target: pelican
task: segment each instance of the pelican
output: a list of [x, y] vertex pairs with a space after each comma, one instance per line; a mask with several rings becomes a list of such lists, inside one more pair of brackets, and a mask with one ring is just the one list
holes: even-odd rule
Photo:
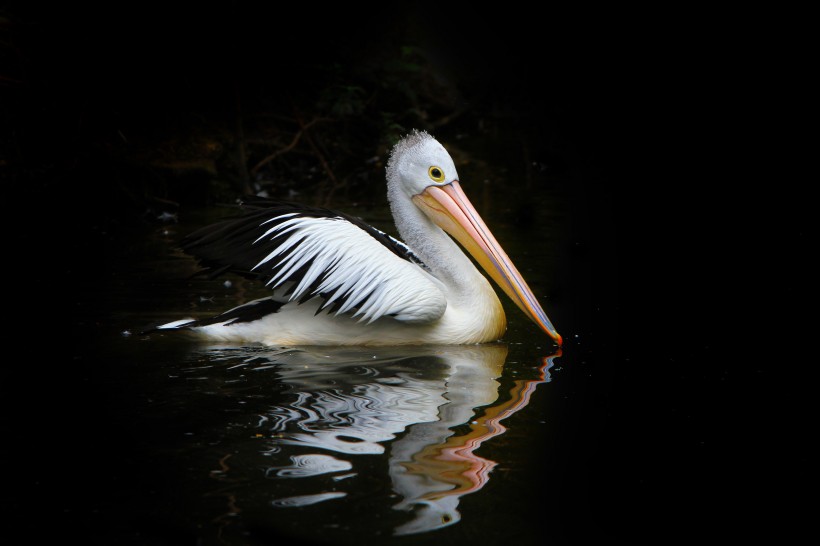
[[184, 329], [211, 340], [276, 346], [335, 345], [474, 344], [500, 340], [506, 331], [506, 316], [494, 289], [450, 236], [460, 243], [509, 297], [537, 325], [560, 346], [563, 341], [523, 278], [463, 192], [453, 160], [443, 146], [427, 132], [414, 130], [393, 147], [386, 169], [388, 201], [402, 242], [344, 213], [290, 203], [261, 200], [246, 204], [246, 214], [202, 228], [183, 239], [181, 247], [214, 273], [232, 272], [262, 280], [272, 291], [270, 296], [254, 300], [210, 318], [177, 320], [157, 329]]

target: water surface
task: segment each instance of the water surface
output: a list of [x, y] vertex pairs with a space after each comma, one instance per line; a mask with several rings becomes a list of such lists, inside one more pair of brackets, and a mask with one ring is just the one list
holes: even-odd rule
[[[93, 544], [323, 544], [504, 544], [513, 539], [527, 543], [551, 537], [554, 543], [572, 543], [572, 537], [589, 532], [572, 528], [574, 506], [587, 501], [583, 450], [596, 431], [575, 426], [600, 399], [586, 385], [594, 343], [592, 323], [583, 323], [584, 302], [552, 297], [561, 281], [555, 262], [561, 234], [558, 205], [539, 211], [540, 221], [517, 227], [501, 219], [490, 224], [567, 341], [563, 354], [502, 295], [510, 326], [503, 341], [479, 346], [379, 348], [296, 348], [215, 346], [170, 333], [140, 336], [141, 328], [185, 316], [215, 313], [264, 294], [264, 288], [237, 277], [210, 279], [191, 275], [199, 269], [193, 260], [175, 249], [179, 237], [225, 210], [195, 212], [176, 222], [149, 224], [126, 239], [111, 237], [102, 269], [71, 271], [76, 293], [72, 350], [59, 356], [64, 365], [45, 368], [32, 404], [31, 420], [19, 421], [30, 452], [15, 503], [34, 497], [36, 520], [64, 529]], [[359, 214], [379, 227], [390, 228], [386, 209], [368, 209]], [[475, 199], [485, 218], [495, 216], [492, 199]]]

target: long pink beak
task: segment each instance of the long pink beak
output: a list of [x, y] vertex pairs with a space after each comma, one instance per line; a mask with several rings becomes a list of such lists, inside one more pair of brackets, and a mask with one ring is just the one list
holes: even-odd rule
[[498, 243], [465, 194], [456, 180], [451, 183], [438, 186], [432, 185], [413, 197], [413, 201], [440, 227], [453, 237], [467, 250], [520, 309], [561, 347], [562, 339], [519, 272]]

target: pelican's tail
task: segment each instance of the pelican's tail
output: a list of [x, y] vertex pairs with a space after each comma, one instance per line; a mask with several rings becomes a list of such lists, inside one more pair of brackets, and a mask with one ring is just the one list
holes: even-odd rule
[[270, 314], [278, 312], [286, 302], [277, 300], [272, 297], [267, 297], [248, 302], [217, 315], [203, 319], [187, 318], [156, 326], [140, 332], [141, 336], [165, 330], [187, 330], [216, 324], [227, 325], [258, 320]]

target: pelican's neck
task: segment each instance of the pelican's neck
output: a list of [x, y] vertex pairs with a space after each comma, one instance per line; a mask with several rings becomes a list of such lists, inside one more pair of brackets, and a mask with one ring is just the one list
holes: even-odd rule
[[471, 297], [485, 285], [489, 286], [487, 280], [476, 268], [458, 244], [436, 225], [394, 185], [390, 184], [388, 188], [388, 196], [396, 227], [402, 240], [430, 269], [434, 276], [444, 283], [454, 295]]

